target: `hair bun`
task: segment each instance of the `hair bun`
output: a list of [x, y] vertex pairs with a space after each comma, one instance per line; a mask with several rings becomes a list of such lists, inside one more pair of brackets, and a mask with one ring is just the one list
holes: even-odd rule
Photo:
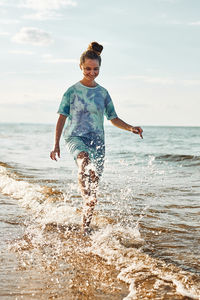
[[91, 42], [89, 45], [87, 50], [93, 51], [94, 52], [98, 55], [100, 56], [101, 53], [103, 49], [103, 46], [99, 44], [96, 42]]

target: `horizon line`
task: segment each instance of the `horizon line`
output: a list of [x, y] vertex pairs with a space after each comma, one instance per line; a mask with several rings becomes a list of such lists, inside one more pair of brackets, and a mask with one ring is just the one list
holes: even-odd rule
[[[27, 125], [56, 125], [56, 123], [40, 122], [1, 122], [0, 120], [0, 125], [5, 124], [5, 125], [8, 124]], [[200, 125], [160, 125], [156, 124], [152, 125], [148, 124], [142, 124], [144, 125], [139, 125], [139, 126], [156, 127], [200, 127]], [[104, 124], [110, 126], [114, 126], [108, 123]]]

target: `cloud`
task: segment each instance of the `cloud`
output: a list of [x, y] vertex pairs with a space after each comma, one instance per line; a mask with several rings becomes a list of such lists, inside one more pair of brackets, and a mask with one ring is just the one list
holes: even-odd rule
[[18, 74], [23, 75], [36, 75], [40, 74], [38, 75], [45, 74], [51, 74], [54, 72], [46, 71], [38, 70], [40, 71], [16, 71], [0, 72], [0, 73], [6, 75], [20, 75]]
[[20, 23], [20, 21], [16, 19], [1, 19], [0, 22], [0, 24], [6, 24], [4, 25], [12, 24], [16, 24]]
[[200, 79], [191, 79], [189, 80], [182, 80], [181, 82], [185, 85], [190, 85], [188, 86], [195, 85], [200, 85]]
[[37, 20], [57, 20], [62, 18], [62, 14], [55, 12], [64, 7], [73, 7], [78, 6], [76, 2], [72, 0], [24, 0], [21, 2], [21, 6], [35, 11], [35, 13], [31, 14], [27, 14], [23, 16], [24, 19]]
[[0, 36], [9, 36], [10, 34], [11, 33], [5, 32], [0, 32]]
[[77, 4], [75, 1], [71, 0], [25, 0], [21, 1], [21, 6], [38, 11], [53, 10], [58, 10], [63, 7], [72, 6], [76, 6]]
[[[19, 4], [17, 2], [21, 1], [19, 0], [8, 0], [10, 1], [6, 0], [0, 0], [0, 7], [4, 8], [2, 9], [7, 8], [5, 9], [10, 8], [15, 8], [19, 6]], [[6, 10], [3, 11], [6, 12]]]
[[21, 50], [10, 50], [9, 53], [14, 54], [19, 54], [28, 55], [32, 55], [35, 53], [31, 51]]
[[168, 20], [166, 23], [170, 25], [184, 25], [184, 23], [178, 20]]
[[139, 80], [143, 81], [147, 83], [160, 84], [166, 85], [167, 84], [173, 84], [175, 83], [174, 79], [168, 78], [163, 78], [155, 77], [140, 75], [132, 75], [130, 76], [125, 76], [124, 79], [128, 79]]
[[158, 84], [163, 85], [171, 85], [180, 84], [188, 86], [196, 85], [200, 85], [200, 79], [180, 79], [170, 78], [154, 77], [142, 75], [132, 75], [128, 76], [125, 76], [120, 78], [127, 80], [137, 80], [142, 81], [146, 83]]
[[193, 26], [200, 26], [200, 21], [197, 21], [193, 22], [189, 22], [188, 25]]
[[27, 43], [38, 46], [46, 46], [52, 43], [53, 41], [53, 40], [50, 35], [50, 34], [44, 31], [34, 27], [23, 27], [14, 37], [13, 35], [12, 41], [13, 41], [17, 43]]
[[50, 11], [46, 10], [48, 11], [39, 11], [33, 14], [24, 15], [23, 17], [24, 19], [35, 20], [57, 20], [61, 18], [62, 16], [62, 15], [53, 11]]
[[173, 25], [180, 25], [195, 26], [200, 26], [200, 21], [188, 22], [184, 22], [179, 20], [173, 19], [175, 20], [166, 20], [166, 24]]
[[43, 54], [44, 62], [47, 63], [55, 63], [53, 64], [60, 63], [74, 63], [76, 64], [80, 62], [76, 59], [60, 58], [55, 58], [50, 54], [45, 54], [44, 56]]
[[6, 0], [0, 0], [0, 6], [6, 6], [7, 5]]

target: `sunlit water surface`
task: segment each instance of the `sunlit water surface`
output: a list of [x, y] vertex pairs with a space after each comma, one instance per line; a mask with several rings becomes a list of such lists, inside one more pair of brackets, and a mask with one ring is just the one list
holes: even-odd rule
[[1, 256], [0, 275], [0, 298], [5, 299], [153, 299], [200, 299], [200, 279], [199, 275], [200, 241], [200, 128], [190, 127], [144, 127], [144, 139], [125, 131], [106, 125], [106, 157], [104, 173], [99, 188], [98, 202], [92, 224], [92, 234], [85, 238], [81, 231], [81, 219], [82, 201], [77, 185], [77, 168], [71, 156], [67, 153], [63, 139], [61, 145], [61, 158], [57, 163], [50, 160], [49, 153], [53, 145], [55, 127], [51, 125], [11, 124], [0, 124], [0, 227]]

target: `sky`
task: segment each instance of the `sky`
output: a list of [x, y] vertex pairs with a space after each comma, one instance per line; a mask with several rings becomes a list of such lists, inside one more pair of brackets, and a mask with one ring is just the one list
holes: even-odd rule
[[1, 84], [0, 93], [0, 122], [8, 122], [55, 123], [58, 117], [57, 110], [64, 92], [72, 85], [82, 79], [82, 74], [78, 64], [81, 53], [87, 49], [88, 44], [92, 41], [97, 41], [104, 46], [100, 74], [96, 81], [108, 90], [112, 98], [119, 117], [133, 126], [151, 125], [168, 126], [200, 126], [200, 0], [103, 0], [99, 1], [85, 0], [0, 0], [0, 80]]

